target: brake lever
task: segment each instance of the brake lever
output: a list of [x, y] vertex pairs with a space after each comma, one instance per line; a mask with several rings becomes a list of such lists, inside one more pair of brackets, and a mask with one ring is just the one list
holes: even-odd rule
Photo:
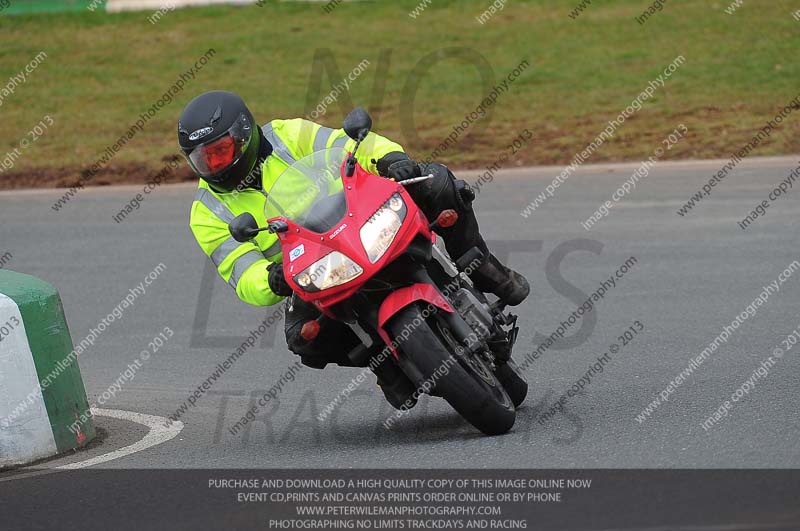
[[433, 174], [429, 174], [429, 175], [413, 178], [401, 181], [398, 181], [398, 185], [399, 184], [406, 186], [427, 180], [433, 178], [434, 176]]

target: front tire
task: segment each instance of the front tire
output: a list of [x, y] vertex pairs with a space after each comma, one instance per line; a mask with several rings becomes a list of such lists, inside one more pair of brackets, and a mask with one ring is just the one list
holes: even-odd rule
[[[406, 371], [411, 377], [415, 369], [423, 377], [423, 382], [435, 385], [437, 395], [442, 397], [464, 418], [483, 433], [489, 435], [497, 435], [507, 433], [514, 425], [516, 413], [513, 402], [488, 366], [480, 359], [475, 357], [467, 361], [463, 357], [452, 352], [446, 343], [423, 318], [418, 305], [414, 304], [403, 309], [388, 323], [387, 328], [391, 335], [398, 340], [401, 352], [399, 363], [405, 369], [409, 364], [413, 367]], [[421, 323], [412, 329], [408, 332], [408, 324]], [[405, 332], [407, 339], [401, 339]]]

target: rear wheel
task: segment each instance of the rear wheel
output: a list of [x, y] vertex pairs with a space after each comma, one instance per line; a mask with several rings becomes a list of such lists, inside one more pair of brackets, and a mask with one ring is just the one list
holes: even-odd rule
[[515, 407], [520, 406], [528, 394], [528, 384], [524, 378], [518, 366], [512, 359], [507, 362], [498, 364], [494, 374], [501, 383], [511, 399]]
[[399, 363], [413, 380], [415, 369], [422, 378], [422, 388], [435, 386], [436, 395], [443, 397], [457, 412], [479, 430], [488, 435], [496, 435], [508, 432], [514, 425], [516, 413], [513, 402], [483, 358], [458, 351], [464, 350], [454, 348], [449, 330], [432, 319], [431, 325], [423, 319], [419, 307], [415, 304], [402, 309], [386, 326], [392, 337], [401, 338], [407, 333], [407, 338], [399, 341], [401, 351]]

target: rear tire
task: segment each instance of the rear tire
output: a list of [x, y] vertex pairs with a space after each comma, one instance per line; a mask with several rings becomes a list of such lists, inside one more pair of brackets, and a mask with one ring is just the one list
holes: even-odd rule
[[[513, 403], [500, 382], [482, 360], [474, 358], [471, 365], [450, 350], [447, 344], [422, 317], [419, 307], [415, 304], [402, 309], [388, 324], [387, 329], [392, 337], [401, 338], [408, 324], [421, 323], [409, 331], [410, 335], [404, 340], [398, 340], [401, 352], [399, 362], [401, 367], [412, 366], [422, 375], [424, 382], [433, 382], [437, 395], [442, 397], [464, 418], [483, 433], [489, 435], [497, 435], [507, 433], [514, 425], [516, 413]], [[407, 374], [412, 375], [414, 369], [408, 369]]]
[[511, 399], [515, 407], [520, 406], [524, 401], [528, 392], [528, 383], [523, 377], [519, 368], [513, 360], [509, 359], [509, 362], [498, 364], [495, 374], [498, 379], [501, 383]]

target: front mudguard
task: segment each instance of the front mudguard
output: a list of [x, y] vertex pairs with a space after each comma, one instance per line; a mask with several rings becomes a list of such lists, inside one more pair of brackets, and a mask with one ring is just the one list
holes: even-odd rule
[[427, 307], [420, 310], [424, 318], [436, 308], [454, 314], [454, 310], [434, 285], [423, 283], [417, 283], [392, 292], [381, 304], [378, 314], [378, 333], [397, 358], [400, 358], [396, 348], [399, 340], [406, 339], [418, 324], [406, 323], [400, 336], [392, 339], [385, 329], [386, 323], [402, 309], [419, 301], [424, 301], [428, 303]]

